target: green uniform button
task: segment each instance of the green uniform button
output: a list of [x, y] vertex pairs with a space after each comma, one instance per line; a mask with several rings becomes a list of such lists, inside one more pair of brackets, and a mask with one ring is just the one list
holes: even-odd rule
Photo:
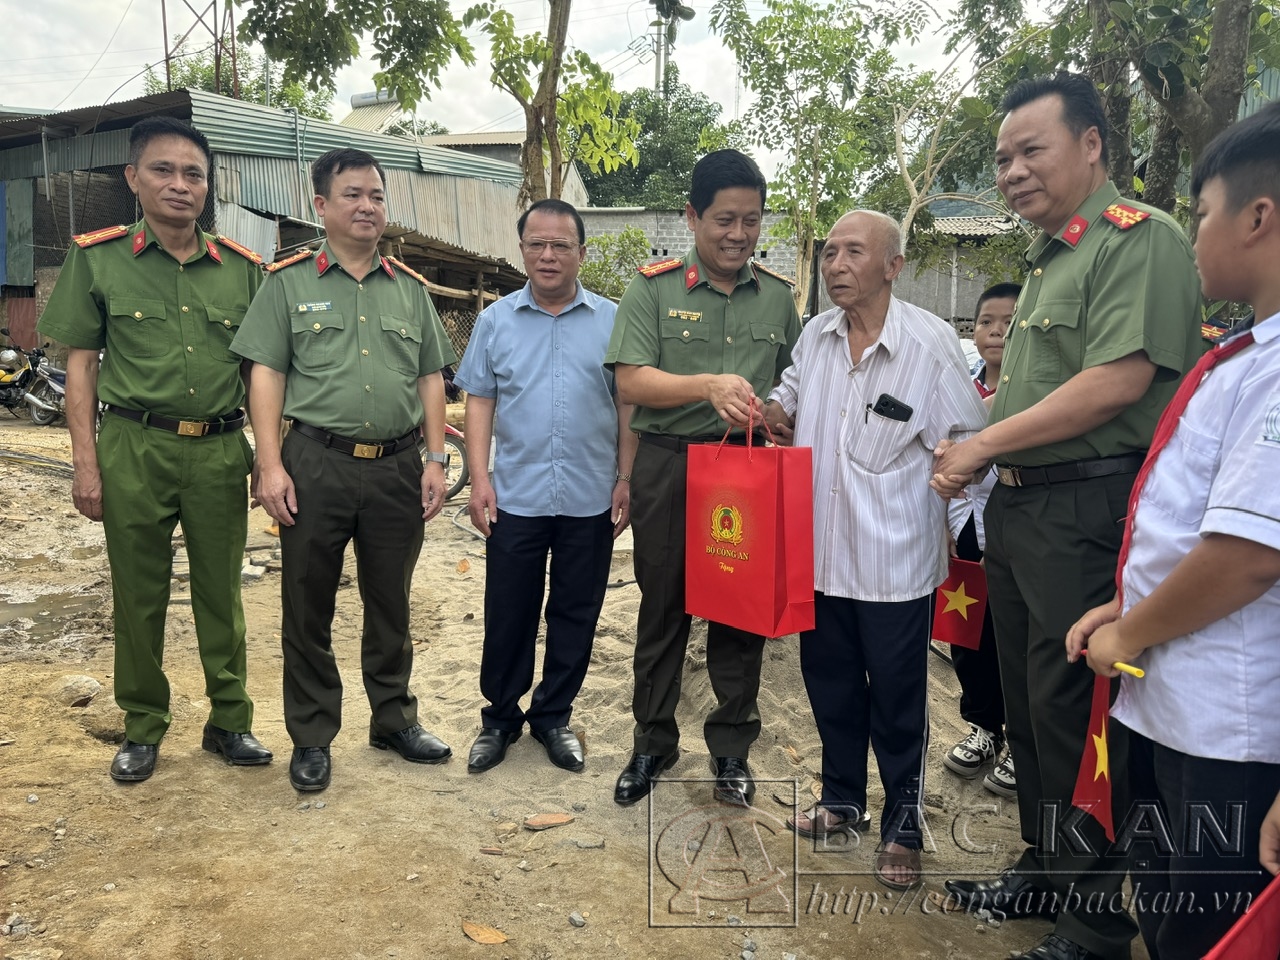
[[371, 385], [365, 385], [364, 389], [365, 389], [366, 392], [371, 392], [372, 388]]
[[1036, 268], [1033, 272], [1033, 276], [1040, 276], [1044, 273], [1042, 268]]
[[321, 330], [321, 325], [320, 323], [316, 323], [314, 324], [313, 325], [313, 329], [317, 331]]
[[186, 349], [188, 353], [193, 353], [194, 351], [193, 347], [189, 346]]
[[687, 339], [690, 335], [690, 333], [687, 329], [683, 331], [682, 336]]
[[186, 313], [190, 312], [189, 311], [189, 307], [185, 305], [181, 307], [181, 312]]
[[143, 315], [144, 314], [140, 311], [136, 311], [134, 315], [136, 319], [142, 319]]
[[732, 344], [734, 339], [730, 336], [726, 338], [726, 343], [728, 344]]
[[224, 326], [228, 327], [229, 329], [231, 326], [231, 321], [229, 320], [224, 320]]
[[1024, 330], [1027, 326], [1027, 320], [1023, 320], [1019, 322], [1019, 328]]
[[1004, 383], [1008, 383], [1009, 381], [1009, 376], [1005, 374], [1002, 378], [1001, 382]]
[[188, 393], [190, 395], [195, 395], [196, 392], [194, 388], [189, 388]]
[[367, 318], [364, 316], [360, 316], [359, 319], [360, 322], [363, 323], [367, 321]]
[[1051, 321], [1050, 318], [1043, 318], [1042, 325], [1046, 328], [1050, 326]]
[[370, 352], [366, 349], [362, 349], [361, 352], [362, 356], [368, 356]]

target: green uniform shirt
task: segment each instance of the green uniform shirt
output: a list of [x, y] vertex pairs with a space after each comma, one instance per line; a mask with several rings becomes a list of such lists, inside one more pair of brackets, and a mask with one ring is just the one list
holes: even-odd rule
[[[764, 397], [790, 363], [790, 349], [799, 337], [800, 325], [789, 284], [750, 263], [741, 268], [734, 291], [729, 296], [706, 281], [695, 249], [668, 270], [634, 278], [620, 301], [605, 362], [611, 369], [615, 363], [652, 367], [676, 375], [736, 373], [750, 382], [758, 396]], [[709, 403], [703, 401], [665, 409], [636, 406], [630, 426], [638, 432], [690, 437], [723, 433], [726, 425]]]
[[1092, 194], [1054, 237], [1042, 233], [1024, 254], [1030, 268], [1005, 343], [1003, 371], [990, 416], [993, 424], [1035, 405], [1080, 371], [1142, 351], [1159, 369], [1145, 396], [1107, 422], [1077, 437], [1000, 456], [998, 462], [1022, 466], [1036, 466], [1144, 451], [1149, 445], [1158, 419], [1184, 374], [1200, 357], [1200, 287], [1191, 246], [1176, 221], [1157, 209], [1121, 199], [1116, 187], [1108, 182]]
[[218, 239], [201, 231], [199, 250], [181, 265], [157, 240], [144, 221], [97, 243], [91, 233], [72, 246], [38, 325], [39, 332], [77, 349], [106, 349], [98, 382], [98, 398], [106, 403], [181, 419], [207, 419], [228, 413], [244, 404], [245, 394], [240, 374], [240, 358], [230, 351], [231, 342], [263, 277], [260, 265]]
[[342, 269], [325, 243], [317, 254], [272, 272], [248, 312], [231, 348], [239, 355], [286, 374], [284, 416], [347, 437], [370, 441], [400, 437], [423, 423], [423, 407], [417, 391], [417, 380], [457, 360], [423, 282], [384, 258], [374, 257], [372, 270], [359, 282]]

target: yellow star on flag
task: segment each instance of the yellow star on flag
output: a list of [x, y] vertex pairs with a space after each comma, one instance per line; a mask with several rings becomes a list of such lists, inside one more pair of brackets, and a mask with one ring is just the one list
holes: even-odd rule
[[1106, 734], [1106, 727], [1104, 726], [1099, 734], [1091, 734], [1095, 744], [1096, 758], [1095, 780], [1105, 777], [1109, 780], [1109, 761]]
[[948, 601], [941, 613], [956, 611], [967, 621], [968, 617], [967, 611], [969, 606], [979, 602], [977, 598], [969, 597], [966, 592], [963, 580], [953, 592], [942, 588], [941, 592]]

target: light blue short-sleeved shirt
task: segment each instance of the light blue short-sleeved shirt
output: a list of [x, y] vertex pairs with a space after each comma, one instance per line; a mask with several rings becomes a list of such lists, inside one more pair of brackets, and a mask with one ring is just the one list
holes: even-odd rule
[[497, 301], [480, 314], [454, 381], [467, 393], [496, 400], [494, 482], [499, 509], [520, 516], [592, 516], [609, 511], [616, 481], [618, 418], [614, 402], [612, 373], [602, 366], [614, 323], [615, 304], [586, 290], [579, 283], [575, 299], [555, 317], [537, 305], [529, 285]]

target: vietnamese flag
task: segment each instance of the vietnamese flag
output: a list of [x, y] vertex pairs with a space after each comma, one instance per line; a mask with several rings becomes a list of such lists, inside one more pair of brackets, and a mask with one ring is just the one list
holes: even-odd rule
[[1210, 953], [1206, 954], [1204, 960], [1258, 960], [1280, 956], [1280, 880], [1273, 879], [1247, 910], [1233, 925]]
[[979, 563], [951, 558], [947, 579], [937, 588], [933, 624], [933, 639], [977, 651], [980, 644], [987, 597], [985, 572]]
[[1112, 787], [1109, 766], [1108, 737], [1108, 724], [1111, 684], [1111, 679], [1100, 675], [1095, 675], [1091, 711], [1084, 750], [1071, 803], [1093, 816], [1103, 828], [1107, 839], [1114, 842], [1115, 838], [1112, 810]]

